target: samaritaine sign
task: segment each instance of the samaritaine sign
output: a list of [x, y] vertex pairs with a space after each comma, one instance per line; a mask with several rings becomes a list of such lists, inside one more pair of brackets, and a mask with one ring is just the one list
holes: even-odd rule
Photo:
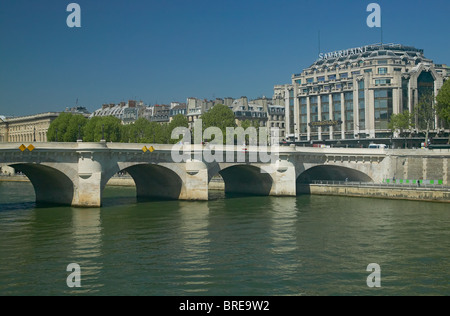
[[330, 127], [335, 126], [342, 125], [343, 122], [339, 120], [332, 121], [330, 120], [328, 121], [321, 121], [313, 122], [309, 123], [309, 126], [312, 127]]
[[327, 53], [320, 53], [319, 56], [319, 60], [326, 60], [332, 58], [348, 57], [349, 56], [360, 54], [367, 52], [368, 46], [362, 46], [364, 47], [360, 47], [343, 50]]

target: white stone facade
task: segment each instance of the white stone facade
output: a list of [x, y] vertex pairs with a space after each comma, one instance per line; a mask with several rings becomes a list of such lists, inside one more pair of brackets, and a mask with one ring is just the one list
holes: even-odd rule
[[[419, 101], [420, 96], [430, 90], [436, 96], [444, 82], [450, 75], [450, 68], [444, 65], [439, 65], [424, 57], [423, 50], [396, 44], [377, 44], [355, 49], [355, 54], [346, 54], [341, 51], [320, 56], [316, 62], [301, 73], [293, 75], [291, 84], [275, 86], [274, 99], [284, 100], [286, 116], [286, 136], [297, 141], [315, 141], [372, 138], [385, 138], [392, 133], [388, 128], [388, 123], [392, 114], [397, 114], [407, 110], [413, 112]], [[437, 134], [441, 127], [437, 116], [433, 128]]]

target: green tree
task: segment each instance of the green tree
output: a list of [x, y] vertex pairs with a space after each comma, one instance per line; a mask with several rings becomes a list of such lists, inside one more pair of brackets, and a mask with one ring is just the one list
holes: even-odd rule
[[151, 125], [151, 122], [144, 118], [140, 118], [134, 122], [135, 123], [131, 125], [131, 136], [132, 142], [139, 143], [144, 143], [148, 142], [153, 141], [152, 135], [155, 132], [151, 130], [155, 128]]
[[447, 80], [442, 87], [439, 92], [436, 98], [437, 104], [436, 108], [439, 118], [444, 121], [446, 127], [450, 127], [450, 80]]
[[[251, 127], [255, 128], [257, 137], [259, 136], [259, 129], [260, 125], [259, 120], [249, 120], [247, 119], [243, 121], [240, 124], [243, 129], [246, 130]], [[245, 140], [247, 144], [250, 144], [251, 140], [250, 139], [249, 133], [245, 135]], [[258, 142], [258, 139], [254, 140], [252, 140]], [[252, 145], [254, 145], [253, 143]]]
[[65, 142], [74, 142], [78, 140], [79, 139], [83, 139], [83, 128], [87, 123], [88, 119], [86, 118], [82, 115], [73, 115], [69, 122], [66, 132], [63, 138], [64, 143]]
[[235, 116], [232, 110], [227, 106], [221, 104], [217, 104], [208, 112], [202, 115], [202, 132], [209, 127], [218, 127], [222, 132], [224, 144], [226, 141], [226, 127], [236, 127]]
[[[404, 112], [397, 114], [393, 114], [390, 119], [388, 127], [393, 132], [399, 132], [400, 136], [407, 130], [413, 127], [414, 126], [413, 122], [414, 116], [408, 111], [404, 111]], [[406, 135], [402, 135], [405, 136], [405, 149], [407, 146], [406, 139]]]
[[47, 134], [47, 140], [51, 142], [53, 141], [66, 142], [76, 142], [78, 138], [79, 125], [81, 127], [81, 132], [83, 132], [83, 127], [87, 124], [87, 119], [82, 115], [74, 115], [71, 113], [61, 113], [50, 125]]
[[429, 137], [429, 133], [431, 129], [434, 125], [436, 114], [435, 99], [434, 95], [432, 91], [428, 91], [421, 96], [417, 105], [415, 109], [416, 125], [417, 128], [425, 132], [425, 141], [427, 144]]
[[83, 140], [86, 142], [99, 142], [102, 138], [104, 134], [104, 139], [108, 142], [121, 142], [121, 131], [122, 129], [121, 120], [115, 117], [111, 116], [106, 117], [94, 117], [90, 119], [84, 127], [83, 131], [84, 135]]
[[184, 115], [180, 114], [177, 114], [179, 115], [174, 116], [171, 122], [166, 126], [166, 130], [165, 133], [167, 138], [167, 142], [173, 144], [179, 142], [182, 138], [180, 135], [179, 139], [172, 139], [171, 136], [173, 130], [178, 127], [183, 127], [188, 128], [189, 124], [187, 119]]

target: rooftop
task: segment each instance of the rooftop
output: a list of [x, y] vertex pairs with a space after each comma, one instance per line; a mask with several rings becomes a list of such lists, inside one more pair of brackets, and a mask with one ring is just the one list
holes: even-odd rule
[[328, 53], [321, 53], [318, 60], [315, 61], [310, 67], [325, 65], [342, 64], [347, 62], [351, 62], [356, 60], [360, 60], [391, 57], [401, 59], [405, 58], [412, 59], [425, 59], [424, 54], [424, 50], [415, 48], [415, 47], [398, 44], [371, 44], [373, 45], [368, 45], [357, 48], [346, 49]]

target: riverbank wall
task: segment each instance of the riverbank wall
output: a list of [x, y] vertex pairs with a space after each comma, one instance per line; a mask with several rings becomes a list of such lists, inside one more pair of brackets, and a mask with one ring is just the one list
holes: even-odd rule
[[424, 188], [400, 187], [360, 186], [362, 187], [355, 186], [320, 184], [297, 184], [297, 194], [323, 195], [334, 196], [361, 197], [369, 198], [392, 199], [437, 202], [450, 203], [450, 189], [446, 188]]

